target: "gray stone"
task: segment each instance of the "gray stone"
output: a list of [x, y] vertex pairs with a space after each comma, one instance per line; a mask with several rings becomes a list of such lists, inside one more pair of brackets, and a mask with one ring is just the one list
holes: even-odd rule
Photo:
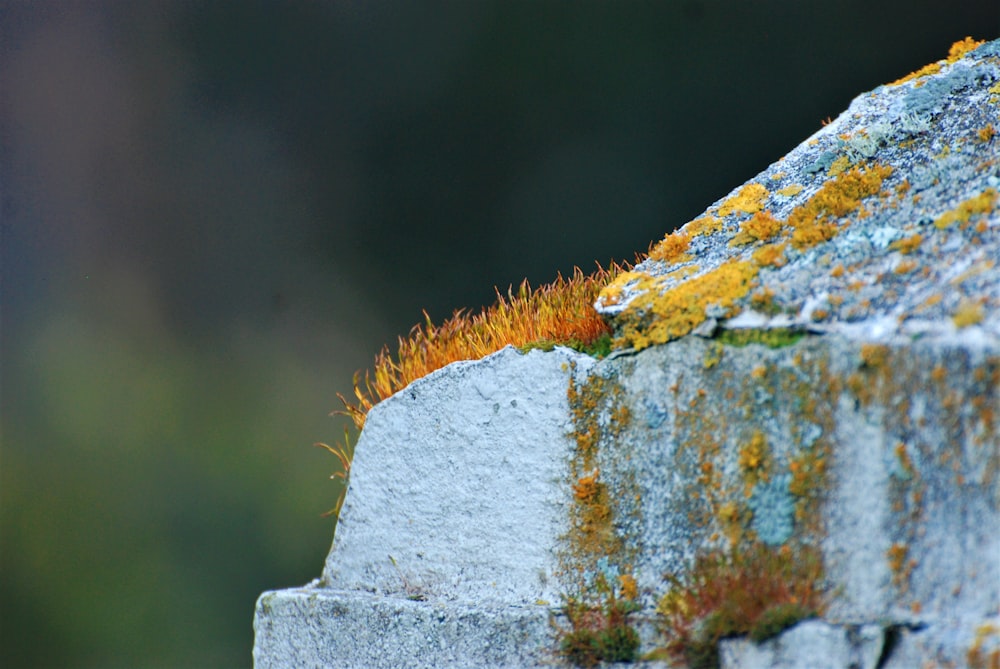
[[854, 629], [831, 625], [817, 620], [803, 622], [788, 630], [779, 637], [757, 644], [745, 639], [727, 639], [720, 643], [720, 669], [844, 669], [850, 667], [857, 669], [876, 669], [883, 645], [882, 629], [873, 625]]
[[456, 363], [417, 381], [372, 409], [356, 449], [347, 496], [323, 576], [324, 585], [338, 589], [453, 600], [469, 604], [501, 603], [516, 606], [558, 601], [560, 591], [555, 576], [557, 538], [567, 531], [564, 464], [572, 450], [566, 391], [572, 369], [584, 376], [595, 360], [567, 349], [523, 355], [510, 347], [479, 361]]
[[[633, 578], [639, 611], [632, 616], [646, 653], [670, 641], [655, 607], [671, 590], [671, 576], [685, 583], [697, 558], [756, 547], [803, 562], [812, 553], [822, 562], [823, 619], [802, 622], [763, 644], [728, 638], [718, 646], [724, 667], [855, 667], [986, 666], [1000, 658], [1000, 208], [1000, 141], [988, 129], [1000, 123], [1000, 40], [906, 82], [884, 86], [857, 98], [846, 112], [752, 181], [755, 191], [736, 190], [674, 236], [688, 253], [643, 263], [603, 291], [597, 306], [616, 328], [618, 350], [600, 362], [567, 349], [521, 354], [509, 348], [478, 361], [455, 363], [418, 381], [372, 409], [356, 449], [346, 501], [322, 578], [305, 587], [264, 593], [257, 602], [254, 661], [260, 667], [338, 666], [539, 667], [554, 664], [566, 598], [592, 597], [604, 583], [622, 595]], [[878, 175], [877, 189], [838, 208], [855, 187], [843, 174]], [[771, 212], [774, 238], [747, 236], [754, 207]], [[804, 223], [803, 213], [839, 187], [819, 216]]]

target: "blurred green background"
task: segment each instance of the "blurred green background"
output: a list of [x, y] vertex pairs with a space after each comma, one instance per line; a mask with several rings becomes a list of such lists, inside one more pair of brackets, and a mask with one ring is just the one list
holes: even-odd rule
[[528, 278], [536, 284], [597, 260], [628, 259], [762, 169], [843, 110], [852, 97], [942, 57], [960, 37], [995, 38], [1000, 31], [997, 0], [857, 2], [360, 2], [0, 2], [0, 239], [2, 243], [0, 521], [0, 667], [245, 667], [251, 663], [253, 604], [261, 590], [304, 584], [319, 575], [334, 523], [319, 516], [335, 502], [334, 459], [311, 443], [338, 441], [345, 421], [328, 416], [356, 370], [428, 312], [435, 320], [490, 301], [494, 289]]

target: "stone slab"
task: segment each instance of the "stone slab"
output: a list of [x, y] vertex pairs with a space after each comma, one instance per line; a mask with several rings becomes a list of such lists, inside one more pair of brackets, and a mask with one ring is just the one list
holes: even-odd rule
[[[723, 643], [725, 666], [823, 666], [888, 668], [986, 666], [1000, 659], [1000, 198], [1000, 40], [858, 97], [846, 112], [743, 187], [718, 202], [678, 234], [689, 256], [644, 263], [604, 293], [598, 305], [625, 344], [601, 362], [566, 349], [522, 354], [509, 348], [478, 361], [455, 363], [412, 384], [372, 409], [357, 447], [339, 527], [321, 579], [306, 587], [262, 594], [256, 609], [254, 661], [260, 667], [337, 666], [552, 667], [562, 602], [598, 583], [633, 577], [643, 652], [663, 644], [654, 609], [668, 586], [664, 575], [685, 575], [696, 555], [750, 544], [821, 553], [828, 601], [821, 621], [801, 623], [759, 647], [742, 640]], [[815, 205], [833, 183], [841, 190], [821, 207], [818, 243], [795, 244], [796, 212]], [[657, 311], [658, 299], [684, 289], [685, 327], [647, 337], [676, 313]], [[877, 191], [843, 205], [850, 170], [880, 172]], [[763, 210], [777, 221], [774, 239], [755, 238], [751, 219]], [[582, 543], [580, 529], [598, 516], [605, 524]]]

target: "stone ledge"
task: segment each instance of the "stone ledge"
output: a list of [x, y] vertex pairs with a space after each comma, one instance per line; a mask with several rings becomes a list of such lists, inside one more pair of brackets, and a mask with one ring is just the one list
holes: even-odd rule
[[554, 639], [549, 606], [484, 607], [442, 602], [421, 601], [319, 587], [264, 592], [258, 600], [254, 626], [255, 631], [254, 666], [260, 669], [276, 667], [333, 667], [365, 669], [487, 667], [516, 668], [548, 666], [553, 660]]

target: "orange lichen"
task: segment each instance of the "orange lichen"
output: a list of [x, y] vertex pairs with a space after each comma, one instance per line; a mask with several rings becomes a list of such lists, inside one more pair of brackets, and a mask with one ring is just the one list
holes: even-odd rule
[[1000, 639], [1000, 625], [989, 623], [985, 623], [976, 628], [973, 642], [966, 654], [966, 660], [970, 669], [1000, 669], [1000, 647], [995, 647], [988, 651], [983, 648], [988, 645], [991, 638], [995, 640], [991, 645], [998, 646]]
[[992, 140], [997, 133], [997, 131], [991, 122], [977, 131], [977, 136], [981, 142], [986, 143]]
[[797, 184], [792, 184], [777, 191], [777, 195], [778, 194], [785, 197], [792, 197], [796, 195], [802, 191], [803, 187]]
[[773, 266], [774, 267], [781, 267], [786, 264], [785, 251], [788, 242], [782, 242], [765, 245], [753, 251], [752, 258], [761, 267]]
[[440, 325], [434, 325], [425, 311], [425, 323], [414, 327], [407, 338], [399, 337], [396, 355], [392, 355], [387, 346], [376, 356], [373, 373], [354, 376], [354, 402], [338, 394], [345, 411], [358, 430], [362, 429], [368, 410], [376, 403], [390, 396], [413, 381], [454, 361], [480, 359], [508, 345], [523, 346], [536, 342], [550, 342], [587, 346], [610, 333], [610, 328], [592, 306], [600, 290], [624, 269], [613, 263], [608, 269], [600, 268], [589, 276], [577, 268], [569, 279], [559, 276], [552, 283], [533, 289], [525, 280], [516, 290], [508, 289], [506, 296], [497, 289], [497, 302], [474, 315], [462, 309]]
[[765, 287], [751, 296], [750, 301], [751, 307], [755, 310], [766, 314], [773, 315], [779, 312], [781, 308], [774, 302], [775, 294], [770, 288]]
[[752, 243], [758, 241], [769, 241], [778, 235], [783, 227], [784, 223], [766, 211], [762, 211], [740, 224], [740, 230], [731, 241], [731, 245], [740, 245]]
[[574, 497], [579, 501], [588, 501], [597, 497], [599, 490], [599, 484], [597, 480], [599, 475], [599, 470], [595, 470], [591, 475], [587, 476], [581, 477], [573, 487]]
[[966, 54], [984, 43], [984, 41], [974, 41], [971, 37], [967, 37], [962, 40], [957, 41], [951, 45], [947, 59], [927, 65], [897, 80], [886, 85], [889, 86], [895, 86], [916, 79], [939, 72], [943, 64], [950, 64], [955, 62], [961, 58]]
[[897, 250], [902, 254], [906, 255], [912, 252], [919, 247], [923, 240], [923, 236], [918, 233], [908, 237], [900, 239], [890, 244], [890, 248]]
[[794, 210], [789, 217], [788, 223], [793, 229], [791, 240], [792, 246], [799, 250], [807, 249], [830, 239], [838, 233], [840, 229], [837, 222], [859, 207], [863, 199], [879, 192], [883, 181], [892, 173], [892, 167], [875, 165], [866, 169], [857, 166], [828, 182], [804, 204]]
[[888, 358], [889, 350], [887, 346], [880, 344], [862, 344], [860, 351], [860, 356], [864, 367], [871, 369], [878, 369], [885, 365]]
[[744, 492], [749, 498], [752, 488], [760, 481], [768, 481], [773, 464], [769, 447], [765, 435], [761, 432], [756, 430], [749, 442], [740, 447], [738, 454], [738, 462], [743, 474], [745, 485]]
[[742, 187], [739, 192], [726, 200], [719, 208], [717, 213], [722, 218], [738, 212], [752, 214], [762, 210], [769, 193], [763, 185], [753, 182]]
[[909, 581], [912, 571], [915, 566], [915, 561], [908, 560], [909, 550], [906, 544], [901, 542], [896, 542], [887, 550], [886, 555], [892, 575], [893, 582], [898, 588], [905, 589]]
[[685, 231], [678, 230], [668, 235], [649, 251], [648, 257], [653, 260], [657, 260], [670, 264], [687, 261], [691, 257], [686, 254], [691, 238], [689, 234]]
[[893, 272], [901, 275], [910, 273], [917, 269], [918, 265], [917, 261], [911, 260], [906, 260], [901, 262], [894, 268]]

